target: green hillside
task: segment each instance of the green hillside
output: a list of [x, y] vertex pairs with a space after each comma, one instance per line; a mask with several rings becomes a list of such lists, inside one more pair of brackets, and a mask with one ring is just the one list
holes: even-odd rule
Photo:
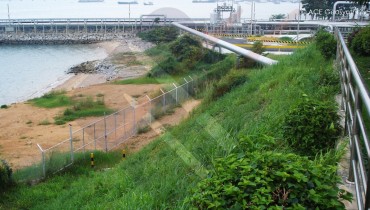
[[[281, 156], [276, 154], [285, 154], [297, 152], [283, 139], [283, 124], [289, 110], [295, 105], [306, 98], [335, 104], [334, 96], [339, 93], [339, 79], [332, 67], [333, 63], [324, 59], [316, 49], [314, 44], [280, 60], [277, 65], [260, 69], [242, 69], [230, 71], [229, 75], [239, 71], [244, 72], [246, 82], [232, 89], [229, 93], [222, 95], [218, 94], [211, 96], [217, 85], [212, 85], [205, 97], [203, 104], [191, 114], [191, 117], [176, 127], [170, 129], [162, 136], [141, 151], [132, 155], [109, 170], [83, 170], [78, 173], [67, 172], [59, 176], [52, 177], [46, 181], [34, 186], [21, 185], [14, 188], [1, 195], [0, 206], [4, 209], [189, 209], [196, 201], [190, 199], [196, 190], [199, 182], [208, 177], [215, 176], [214, 169], [219, 170], [215, 160], [234, 154], [236, 158], [242, 158], [251, 154], [270, 154], [274, 157]], [[335, 158], [331, 155], [324, 155], [320, 158], [310, 157], [310, 160], [305, 157], [301, 158], [309, 167], [321, 169], [324, 163], [328, 174], [320, 174], [321, 178], [314, 181], [317, 186], [322, 180], [322, 185], [335, 176]], [[306, 190], [313, 194], [311, 196], [333, 207], [337, 204], [327, 202], [322, 198], [315, 197], [312, 191]], [[326, 191], [335, 190], [336, 177], [328, 184], [332, 187]], [[250, 147], [245, 148], [245, 139], [248, 139]], [[212, 209], [221, 209], [216, 202]], [[292, 155], [288, 157], [302, 157]]]

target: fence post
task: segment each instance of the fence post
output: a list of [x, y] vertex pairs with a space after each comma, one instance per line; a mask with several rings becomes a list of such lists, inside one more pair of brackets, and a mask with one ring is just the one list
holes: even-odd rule
[[174, 86], [176, 91], [175, 95], [176, 105], [178, 104], [178, 89], [175, 83], [173, 83]]
[[70, 128], [70, 148], [71, 152], [70, 150], [71, 154], [71, 161], [73, 164], [74, 159], [73, 144], [73, 137], [72, 130], [72, 126], [73, 125], [69, 124]]
[[83, 149], [85, 153], [85, 134], [84, 136], [85, 132], [85, 128], [82, 129], [83, 135], [83, 139], [82, 137], [83, 145]]
[[133, 129], [132, 134], [133, 136], [136, 132], [136, 115], [135, 117], [136, 113], [136, 112], [135, 108], [136, 110], [135, 106], [131, 106], [133, 107]]
[[148, 95], [145, 96], [148, 98], [149, 102], [149, 108], [150, 106], [149, 110], [150, 108], [149, 113], [149, 126], [152, 122], [152, 105], [151, 101], [152, 101]]
[[94, 122], [94, 150], [96, 150], [96, 125]]
[[42, 156], [42, 164], [43, 178], [47, 177], [46, 176], [46, 168], [45, 157], [45, 153], [41, 146], [38, 144], [37, 145], [41, 152]]
[[189, 83], [186, 79], [185, 77], [184, 79], [186, 83], [186, 99], [190, 98], [189, 97]]
[[166, 96], [165, 92], [161, 89], [160, 89], [162, 93], [163, 99], [163, 106], [165, 112], [166, 110]]
[[106, 123], [106, 113], [104, 113], [104, 132], [105, 146], [105, 151], [108, 152], [107, 136]]
[[126, 114], [125, 115], [126, 109], [124, 109], [123, 112], [123, 121], [124, 135], [124, 139], [126, 139], [126, 122], [125, 118]]
[[[189, 76], [191, 84], [191, 88], [190, 88], [193, 92], [194, 90], [194, 79], [190, 76]], [[193, 95], [194, 97], [194, 93], [192, 93]]]
[[119, 113], [115, 113], [114, 116], [114, 121], [115, 119], [114, 123], [116, 124], [114, 124], [115, 128], [114, 126], [115, 134], [115, 142], [117, 139], [117, 114]]

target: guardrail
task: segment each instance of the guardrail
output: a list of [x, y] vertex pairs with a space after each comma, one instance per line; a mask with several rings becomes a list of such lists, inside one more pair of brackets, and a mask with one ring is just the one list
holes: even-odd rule
[[345, 111], [345, 130], [350, 138], [350, 148], [351, 152], [349, 176], [347, 181], [355, 184], [356, 197], [357, 201], [358, 209], [370, 209], [370, 165], [369, 167], [370, 159], [369, 131], [370, 119], [369, 121], [370, 111], [370, 102], [369, 93], [354, 61], [347, 47], [343, 37], [340, 31], [336, 28], [335, 33], [338, 42], [337, 53], [337, 66], [340, 72], [342, 96], [342, 107]]

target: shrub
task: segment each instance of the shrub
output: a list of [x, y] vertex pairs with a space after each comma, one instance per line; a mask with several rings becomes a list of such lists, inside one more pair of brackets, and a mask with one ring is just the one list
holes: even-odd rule
[[[244, 57], [239, 64], [239, 68], [252, 68], [257, 66], [258, 65], [256, 61], [249, 58], [246, 58]], [[265, 50], [263, 46], [263, 42], [259, 41], [256, 41], [255, 43], [254, 41], [251, 51], [258, 54], [262, 54]]]
[[1, 107], [1, 109], [5, 109], [10, 108], [6, 105], [1, 105], [0, 109]]
[[246, 157], [239, 157], [233, 154], [221, 159], [216, 160], [215, 171], [210, 176], [199, 183], [192, 196], [186, 199], [186, 202], [198, 209], [345, 209], [345, 206], [337, 199], [351, 200], [350, 193], [338, 189], [337, 184], [340, 180], [336, 173], [336, 166], [331, 166], [323, 165], [294, 154], [284, 154], [270, 151], [261, 153], [261, 151], [251, 153]]
[[151, 127], [147, 125], [148, 126], [140, 127], [139, 126], [137, 133], [139, 134], [143, 134], [149, 132], [151, 129]]
[[166, 42], [170, 42], [176, 39], [178, 35], [178, 29], [174, 27], [160, 27], [152, 30], [147, 31], [138, 33], [138, 35], [141, 39], [152, 42], [157, 43]]
[[[186, 59], [191, 59], [193, 56], [193, 52], [196, 51], [196, 48], [200, 49], [202, 47], [200, 41], [188, 35], [184, 35], [175, 40], [170, 46], [170, 49], [172, 53], [177, 59], [180, 62]], [[203, 57], [200, 57], [196, 59], [199, 60]]]
[[351, 44], [352, 49], [357, 53], [364, 56], [370, 55], [370, 27], [364, 27], [366, 28], [362, 28], [355, 36]]
[[318, 31], [316, 35], [316, 44], [321, 53], [326, 59], [330, 59], [335, 57], [336, 54], [337, 42], [332, 34], [322, 29]]
[[0, 160], [0, 191], [6, 190], [7, 188], [13, 184], [12, 174], [12, 170], [8, 163], [4, 160]]
[[42, 121], [37, 125], [50, 125], [51, 124], [49, 120], [47, 119], [46, 119]]
[[213, 89], [211, 98], [214, 99], [218, 98], [222, 96], [234, 88], [242, 84], [247, 80], [246, 71], [240, 70], [231, 70], [230, 72], [217, 83], [215, 84]]
[[257, 42], [254, 42], [252, 47], [252, 51], [258, 54], [262, 54], [264, 50], [263, 43], [264, 42], [259, 41], [255, 41]]
[[283, 137], [297, 153], [313, 157], [318, 153], [323, 151], [325, 152], [330, 149], [334, 148], [337, 139], [341, 132], [341, 128], [339, 124], [339, 118], [336, 107], [330, 104], [310, 99], [305, 96], [299, 101], [297, 105], [292, 107], [285, 118], [283, 124]]
[[170, 56], [165, 60], [159, 63], [148, 73], [148, 77], [157, 77], [168, 74], [173, 75], [180, 72], [177, 72], [177, 69], [178, 63], [174, 57]]
[[348, 35], [347, 40], [349, 48], [350, 47], [352, 47], [352, 43], [357, 34], [359, 33], [360, 29], [361, 28], [356, 28]]

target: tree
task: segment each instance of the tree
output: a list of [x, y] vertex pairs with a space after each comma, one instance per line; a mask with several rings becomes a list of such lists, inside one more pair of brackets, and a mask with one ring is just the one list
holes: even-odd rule
[[370, 3], [370, 1], [368, 0], [354, 0], [350, 1], [353, 2], [359, 5], [363, 6], [367, 6], [368, 8], [368, 3]]
[[285, 14], [273, 14], [275, 15], [271, 15], [270, 19], [272, 20], [277, 19], [281, 20], [279, 19], [285, 19], [286, 18]]

